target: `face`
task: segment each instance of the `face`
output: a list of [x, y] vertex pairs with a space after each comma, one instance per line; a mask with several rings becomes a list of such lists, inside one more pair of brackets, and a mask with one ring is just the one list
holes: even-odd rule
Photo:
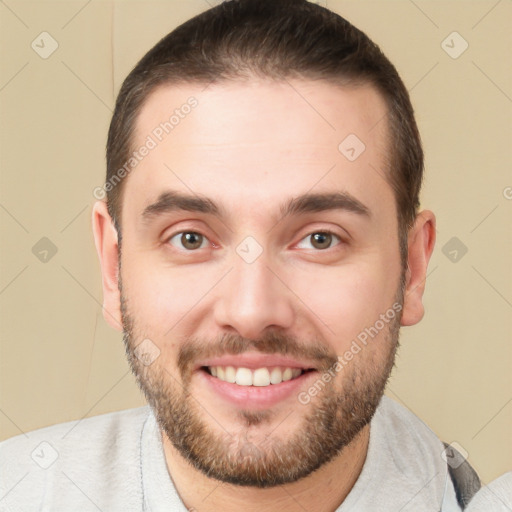
[[[344, 88], [318, 81], [269, 82], [256, 80], [203, 86], [165, 86], [151, 94], [137, 121], [134, 145], [138, 149], [150, 139], [157, 142], [127, 178], [123, 194], [120, 304], [128, 356], [133, 370], [157, 416], [168, 443], [196, 467], [211, 477], [236, 484], [264, 487], [298, 480], [334, 458], [369, 422], [379, 402], [394, 361], [403, 300], [396, 207], [392, 189], [384, 177], [388, 150], [386, 123], [377, 123], [387, 113], [384, 101], [372, 87]], [[178, 109], [172, 128], [163, 124]], [[193, 108], [182, 108], [192, 96]]]

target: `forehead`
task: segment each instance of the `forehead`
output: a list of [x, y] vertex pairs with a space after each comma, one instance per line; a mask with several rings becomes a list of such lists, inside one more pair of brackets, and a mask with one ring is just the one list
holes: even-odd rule
[[169, 189], [213, 197], [221, 204], [229, 202], [241, 213], [255, 204], [283, 204], [283, 197], [290, 198], [311, 190], [318, 192], [331, 190], [346, 191], [367, 203], [388, 201], [394, 209], [392, 192], [385, 178], [388, 155], [386, 105], [380, 94], [372, 86], [342, 87], [322, 81], [294, 80], [279, 82], [255, 79], [243, 82], [224, 82], [208, 85], [183, 84], [161, 86], [148, 97], [136, 121], [132, 149], [136, 151], [145, 146], [150, 148], [129, 175], [125, 185], [122, 218], [140, 213], [163, 192]]
[[[242, 81], [228, 81], [206, 85], [185, 84], [161, 86], [152, 92], [146, 100], [135, 123], [134, 137], [135, 143], [142, 143], [144, 138], [155, 131], [158, 137], [159, 128], [164, 129], [165, 144], [169, 146], [196, 145], [204, 142], [221, 146], [225, 149], [229, 144], [242, 144], [269, 143], [294, 145], [323, 142], [337, 149], [337, 142], [345, 135], [353, 133], [370, 144], [376, 143], [388, 123], [379, 123], [386, 116], [387, 108], [382, 97], [372, 85], [342, 87], [324, 81], [300, 80], [290, 80], [279, 82], [261, 79]], [[166, 134], [164, 126], [158, 126], [171, 119], [172, 130]], [[194, 108], [188, 108], [186, 103], [194, 103]], [[255, 138], [248, 141], [248, 135]]]

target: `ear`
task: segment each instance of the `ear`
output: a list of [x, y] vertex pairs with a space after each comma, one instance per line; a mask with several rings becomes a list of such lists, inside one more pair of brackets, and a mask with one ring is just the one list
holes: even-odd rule
[[107, 206], [104, 201], [98, 201], [93, 205], [92, 220], [92, 224], [95, 243], [100, 263], [102, 275], [103, 299], [103, 314], [105, 319], [110, 326], [119, 331], [123, 331], [121, 316], [120, 299], [120, 293], [118, 287], [119, 270], [118, 265], [118, 233], [108, 212]]
[[406, 283], [404, 293], [404, 304], [401, 322], [402, 326], [408, 326], [416, 324], [423, 318], [424, 310], [422, 298], [424, 291], [428, 264], [435, 244], [436, 232], [436, 220], [434, 215], [431, 211], [425, 210], [419, 213], [412, 228], [409, 232], [408, 241], [408, 267], [406, 273]]

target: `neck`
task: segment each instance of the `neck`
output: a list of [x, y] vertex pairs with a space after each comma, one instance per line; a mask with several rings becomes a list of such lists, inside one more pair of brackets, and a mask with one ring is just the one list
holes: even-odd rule
[[209, 478], [189, 464], [174, 448], [164, 433], [162, 437], [168, 471], [179, 494], [187, 509], [201, 512], [211, 512], [221, 510], [228, 512], [243, 510], [247, 512], [273, 511], [286, 512], [309, 510], [320, 512], [333, 512], [341, 505], [358, 479], [365, 461], [368, 447], [370, 426], [368, 424], [337, 457], [308, 476], [296, 482], [266, 489], [232, 485]]

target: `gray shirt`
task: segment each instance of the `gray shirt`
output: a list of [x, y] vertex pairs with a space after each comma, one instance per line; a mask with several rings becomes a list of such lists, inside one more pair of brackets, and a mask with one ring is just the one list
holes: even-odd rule
[[509, 471], [482, 488], [474, 495], [465, 511], [466, 512], [512, 512], [512, 471]]
[[[17, 436], [0, 443], [0, 512], [50, 511], [55, 512], [77, 510], [84, 512], [170, 511], [187, 512], [170, 478], [165, 461], [160, 432], [153, 411], [147, 406], [55, 425]], [[368, 453], [361, 473], [356, 483], [336, 512], [376, 511], [383, 512], [459, 512], [454, 489], [442, 456], [444, 446], [434, 433], [415, 415], [387, 397], [383, 398], [371, 423]]]

